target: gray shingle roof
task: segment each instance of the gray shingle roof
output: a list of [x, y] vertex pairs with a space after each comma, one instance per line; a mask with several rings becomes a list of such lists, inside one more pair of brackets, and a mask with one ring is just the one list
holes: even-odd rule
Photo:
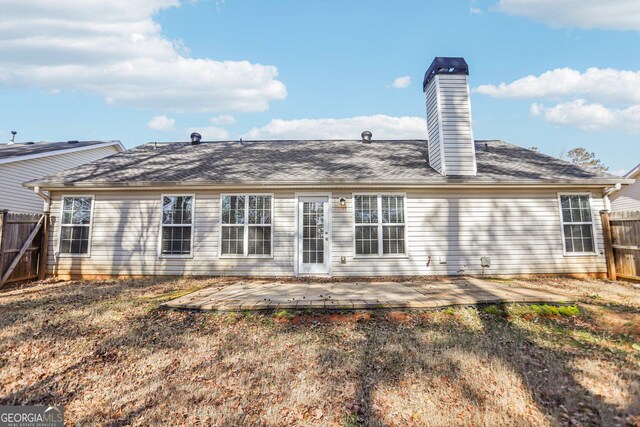
[[121, 186], [183, 184], [298, 184], [313, 183], [336, 184], [391, 184], [395, 183], [432, 184], [455, 182], [486, 183], [510, 182], [533, 183], [553, 182], [558, 183], [616, 182], [621, 179], [609, 174], [594, 171], [539, 153], [500, 141], [476, 141], [478, 175], [473, 177], [443, 177], [429, 166], [425, 140], [374, 141], [370, 144], [352, 140], [311, 140], [307, 141], [286, 141], [204, 142], [196, 146], [186, 142], [157, 144], [148, 143], [122, 153], [43, 178], [29, 184], [43, 187], [58, 186]]
[[102, 144], [110, 142], [119, 143], [119, 141], [64, 141], [62, 142], [27, 142], [11, 144], [0, 144], [0, 160], [9, 159], [17, 159], [24, 156], [29, 156], [33, 155], [60, 151]]

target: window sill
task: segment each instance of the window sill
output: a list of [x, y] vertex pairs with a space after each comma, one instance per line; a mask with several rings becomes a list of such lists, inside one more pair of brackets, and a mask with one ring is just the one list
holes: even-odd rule
[[393, 255], [357, 255], [353, 256], [353, 259], [410, 259], [409, 255], [403, 254], [395, 254]]
[[90, 254], [75, 254], [63, 253], [65, 254], [59, 253], [57, 256], [57, 258], [90, 258]]
[[595, 257], [600, 256], [600, 254], [596, 252], [584, 253], [566, 253], [567, 252], [563, 253], [564, 258], [565, 257]]
[[218, 258], [221, 259], [274, 259], [273, 255], [219, 255]]
[[158, 259], [191, 259], [194, 257], [193, 254], [189, 254], [191, 255], [158, 255]]

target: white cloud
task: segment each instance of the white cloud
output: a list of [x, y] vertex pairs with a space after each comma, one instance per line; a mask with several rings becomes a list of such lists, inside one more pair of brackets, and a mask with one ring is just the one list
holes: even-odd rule
[[597, 28], [615, 30], [640, 30], [640, 8], [637, 0], [499, 0], [494, 9], [508, 14], [528, 17], [548, 24], [554, 27], [574, 27], [588, 29]]
[[2, 7], [7, 12], [0, 15], [0, 84], [10, 87], [28, 87], [49, 90], [76, 90], [101, 96], [110, 104], [177, 111], [262, 111], [267, 109], [271, 101], [286, 98], [285, 84], [277, 80], [277, 67], [241, 61], [219, 61], [207, 58], [189, 58], [187, 47], [180, 41], [171, 41], [162, 36], [160, 26], [152, 17], [161, 10], [180, 6], [179, 0], [148, 0], [131, 2], [127, 0], [83, 0], [79, 2], [64, 0], [53, 2], [49, 0], [3, 0]]
[[619, 130], [635, 134], [640, 132], [640, 105], [634, 105], [624, 109], [608, 108], [598, 103], [589, 103], [582, 99], [560, 103], [552, 107], [545, 107], [544, 105], [536, 103], [532, 104], [530, 111], [535, 115], [542, 115], [546, 121], [554, 124], [577, 127], [586, 130]]
[[175, 119], [162, 115], [153, 117], [147, 124], [147, 127], [152, 130], [167, 131], [173, 130], [175, 125]]
[[202, 137], [202, 141], [211, 140], [227, 140], [229, 137], [229, 132], [225, 129], [220, 127], [212, 126], [196, 128], [188, 128], [185, 132], [187, 136], [194, 132], [199, 133]]
[[510, 83], [501, 83], [497, 85], [482, 85], [476, 88], [474, 92], [488, 95], [498, 98], [545, 98], [554, 99], [579, 96], [588, 99], [600, 102], [640, 103], [640, 71], [629, 71], [612, 69], [590, 68], [583, 72], [568, 68], [558, 68], [547, 72], [538, 76], [530, 75]]
[[225, 114], [221, 115], [220, 115], [210, 118], [209, 121], [210, 123], [216, 125], [230, 125], [235, 123], [236, 121], [235, 117], [231, 115]]
[[392, 88], [399, 89], [403, 89], [408, 87], [411, 83], [411, 77], [409, 76], [402, 76], [396, 78], [391, 85]]
[[470, 14], [474, 15], [478, 15], [482, 14], [482, 10], [480, 8], [476, 7], [470, 7]]
[[530, 107], [530, 113], [535, 116], [537, 116], [541, 115], [544, 109], [544, 104], [540, 103], [532, 103]]
[[384, 115], [372, 115], [338, 119], [329, 118], [325, 119], [306, 119], [288, 120], [276, 119], [272, 120], [265, 126], [252, 129], [244, 136], [249, 139], [359, 139], [361, 134], [364, 130], [372, 131], [374, 139], [426, 139], [426, 124], [424, 118], [407, 116], [395, 117]]
[[640, 72], [611, 69], [590, 68], [583, 72], [567, 68], [558, 68], [536, 76], [530, 75], [512, 82], [495, 85], [482, 85], [474, 89], [474, 92], [489, 95], [496, 98], [541, 99], [554, 101], [556, 105], [549, 108], [542, 103], [535, 102], [530, 105], [530, 113], [535, 116], [540, 116], [549, 122], [559, 125], [573, 126], [586, 130], [619, 130], [634, 134], [640, 132]]

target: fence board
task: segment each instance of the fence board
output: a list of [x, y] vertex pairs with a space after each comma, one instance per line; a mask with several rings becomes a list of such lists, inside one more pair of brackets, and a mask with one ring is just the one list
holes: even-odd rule
[[[607, 219], [609, 227], [603, 227], [610, 230], [610, 243], [613, 261], [613, 271], [608, 275], [615, 278], [617, 276], [628, 279], [636, 280], [640, 280], [640, 211], [624, 211], [622, 212], [612, 212], [607, 215], [603, 213], [603, 220]], [[608, 266], [612, 265], [608, 261]]]
[[[1, 211], [0, 216], [0, 277], [3, 277], [18, 254], [28, 237], [39, 223], [42, 214], [30, 214]], [[41, 239], [42, 227], [41, 229], [28, 247], [18, 261], [13, 271], [5, 283], [27, 280], [37, 277], [40, 265], [41, 253]]]

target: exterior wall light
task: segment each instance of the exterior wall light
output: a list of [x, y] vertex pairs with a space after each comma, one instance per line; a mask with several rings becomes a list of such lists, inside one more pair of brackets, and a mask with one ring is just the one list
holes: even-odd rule
[[345, 206], [346, 208], [346, 199], [344, 197], [340, 197], [339, 199], [339, 203], [340, 207], [344, 208]]

